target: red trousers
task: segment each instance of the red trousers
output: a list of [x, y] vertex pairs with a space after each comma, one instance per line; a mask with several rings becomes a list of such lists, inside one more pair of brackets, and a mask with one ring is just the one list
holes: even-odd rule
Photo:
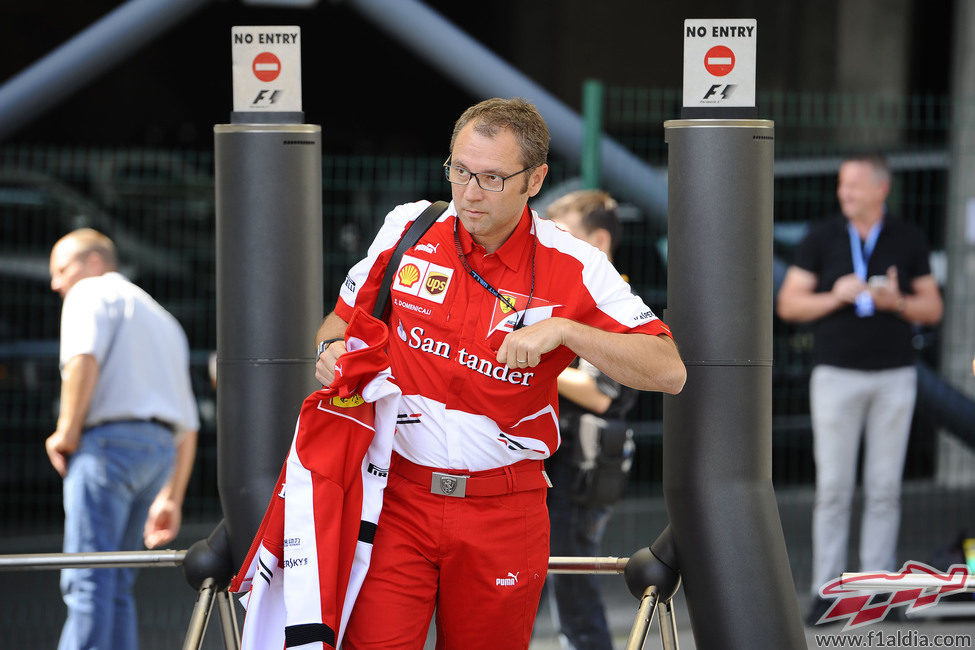
[[[436, 609], [437, 650], [527, 650], [549, 559], [549, 527], [544, 488], [535, 488], [494, 496], [468, 496], [461, 498], [431, 493], [429, 481], [424, 485], [396, 471], [408, 462], [394, 454], [368, 573], [351, 614], [343, 644], [346, 650], [422, 650], [432, 615]], [[470, 473], [472, 478], [505, 472], [501, 469]]]

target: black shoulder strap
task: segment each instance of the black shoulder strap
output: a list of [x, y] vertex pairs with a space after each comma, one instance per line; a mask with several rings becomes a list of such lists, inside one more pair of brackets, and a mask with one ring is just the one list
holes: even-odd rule
[[373, 312], [373, 316], [385, 322], [388, 318], [388, 302], [393, 276], [397, 270], [401, 259], [405, 251], [416, 244], [422, 236], [449, 206], [447, 201], [437, 201], [428, 206], [412, 223], [397, 245], [387, 266], [379, 291]]

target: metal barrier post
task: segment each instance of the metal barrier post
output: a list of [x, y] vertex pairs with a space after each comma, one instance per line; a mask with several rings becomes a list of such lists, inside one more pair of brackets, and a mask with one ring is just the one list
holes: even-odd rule
[[679, 650], [675, 617], [672, 605], [672, 599], [680, 585], [680, 577], [674, 566], [673, 550], [669, 527], [655, 541], [652, 547], [638, 550], [631, 558], [603, 557], [549, 557], [549, 572], [565, 574], [623, 574], [630, 591], [639, 598], [640, 602], [625, 650], [640, 650], [644, 645], [657, 605], [663, 603], [663, 612], [659, 620], [661, 642], [664, 650]]
[[659, 591], [655, 586], [651, 586], [646, 589], [641, 600], [637, 615], [626, 646], [626, 650], [640, 650], [643, 648], [654, 614], [659, 598]]
[[215, 592], [215, 581], [211, 578], [206, 578], [200, 589], [193, 611], [183, 646], [183, 650], [199, 650], [202, 645], [212, 608]]
[[219, 610], [222, 633], [226, 650], [238, 650], [241, 645], [240, 629], [237, 620], [233, 600], [228, 591], [222, 590], [217, 593], [217, 603]]
[[661, 602], [662, 611], [659, 618], [659, 627], [661, 639], [661, 643], [664, 650], [679, 650], [679, 646], [677, 632], [676, 619], [672, 601], [670, 598]]
[[200, 650], [206, 633], [214, 602], [216, 601], [220, 618], [222, 635], [225, 650], [239, 650], [241, 645], [240, 633], [235, 614], [232, 599], [227, 590], [218, 588], [213, 578], [207, 578], [201, 587], [188, 627], [182, 650]]

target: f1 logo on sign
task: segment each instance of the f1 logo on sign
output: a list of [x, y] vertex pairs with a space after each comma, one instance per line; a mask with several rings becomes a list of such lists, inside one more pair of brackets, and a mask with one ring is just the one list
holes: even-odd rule
[[757, 21], [753, 19], [686, 19], [684, 23], [684, 68], [683, 107], [755, 107], [755, 93]]
[[300, 38], [300, 28], [296, 26], [243, 27], [235, 26], [232, 30], [232, 56], [234, 91], [234, 111], [289, 112], [298, 112], [302, 111], [301, 94]]

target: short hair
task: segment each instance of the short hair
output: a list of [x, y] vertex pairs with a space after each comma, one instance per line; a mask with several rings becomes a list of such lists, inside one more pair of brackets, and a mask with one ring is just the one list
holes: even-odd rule
[[550, 219], [557, 219], [571, 212], [578, 212], [581, 216], [580, 224], [584, 230], [588, 234], [599, 228], [605, 229], [611, 236], [611, 250], [615, 251], [618, 243], [621, 228], [617, 209], [618, 204], [607, 192], [599, 190], [578, 190], [567, 194], [552, 202], [546, 209], [546, 216]]
[[474, 122], [474, 131], [486, 137], [495, 137], [502, 128], [510, 129], [515, 136], [520, 148], [523, 165], [527, 168], [535, 168], [547, 162], [550, 139], [548, 127], [534, 105], [521, 98], [504, 99], [500, 98], [492, 98], [483, 101], [465, 110], [455, 123], [450, 142], [450, 149], [452, 153], [458, 133], [469, 123]]
[[852, 154], [843, 158], [843, 163], [858, 163], [865, 164], [871, 167], [877, 181], [891, 183], [891, 172], [889, 164], [885, 156], [879, 153], [863, 153], [861, 154]]
[[81, 228], [66, 235], [60, 240], [73, 239], [77, 244], [76, 256], [86, 256], [91, 253], [95, 253], [99, 255], [108, 269], [115, 270], [118, 264], [116, 247], [113, 241], [102, 233], [91, 228]]

